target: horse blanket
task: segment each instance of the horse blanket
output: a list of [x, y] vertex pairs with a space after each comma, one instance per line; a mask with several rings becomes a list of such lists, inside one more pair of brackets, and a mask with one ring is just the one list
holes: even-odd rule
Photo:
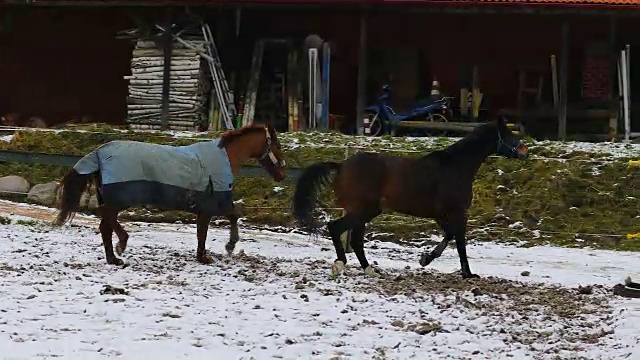
[[213, 216], [224, 215], [232, 206], [231, 192], [234, 179], [226, 150], [218, 147], [219, 140], [208, 141], [180, 147], [132, 141], [117, 140], [106, 143], [83, 157], [73, 167], [80, 174], [91, 174], [99, 171], [101, 177], [100, 198], [103, 203], [119, 209], [144, 205], [150, 205], [165, 209], [173, 209], [196, 213], [204, 212]]

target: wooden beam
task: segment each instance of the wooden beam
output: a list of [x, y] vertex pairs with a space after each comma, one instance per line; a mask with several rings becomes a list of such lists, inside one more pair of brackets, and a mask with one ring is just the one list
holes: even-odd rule
[[609, 21], [609, 57], [610, 55], [609, 84], [610, 113], [609, 122], [609, 140], [615, 141], [618, 130], [618, 120], [620, 104], [616, 83], [618, 78], [617, 74], [618, 60], [619, 53], [616, 40], [617, 36], [617, 19], [615, 15], [611, 15]]
[[357, 83], [357, 111], [356, 125], [357, 127], [356, 132], [359, 136], [364, 134], [363, 122], [364, 110], [366, 106], [366, 90], [368, 66], [367, 57], [367, 17], [366, 10], [362, 10], [360, 18], [360, 30], [359, 53], [358, 78]]
[[563, 141], [566, 139], [567, 118], [567, 94], [568, 72], [569, 33], [569, 25], [567, 21], [564, 21], [562, 25], [561, 38], [560, 68], [559, 76], [560, 90], [558, 112], [558, 140]]
[[167, 130], [169, 127], [169, 103], [171, 66], [173, 37], [172, 30], [172, 11], [171, 7], [167, 7], [165, 11], [165, 21], [164, 28], [165, 30], [162, 37], [163, 53], [163, 78], [162, 95], [161, 128], [163, 130]]

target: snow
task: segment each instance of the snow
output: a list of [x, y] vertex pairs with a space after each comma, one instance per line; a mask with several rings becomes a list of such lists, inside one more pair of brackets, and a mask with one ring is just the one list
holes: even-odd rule
[[5, 142], [9, 142], [9, 144], [12, 140], [14, 136], [15, 135], [3, 135], [5, 136], [0, 136], [0, 140]]
[[[216, 258], [210, 267], [195, 262], [195, 229], [193, 225], [124, 223], [131, 235], [124, 268], [106, 265], [95, 218], [78, 216], [71, 226], [55, 228], [43, 223], [27, 222], [28, 216], [1, 213], [14, 221], [0, 228], [0, 347], [3, 359], [28, 359], [58, 357], [77, 359], [102, 359], [106, 357], [170, 359], [188, 358], [255, 359], [365, 358], [370, 359], [512, 358], [521, 359], [552, 357], [602, 359], [640, 358], [640, 299], [625, 299], [604, 295], [612, 312], [594, 313], [563, 320], [534, 307], [524, 316], [508, 304], [522, 300], [516, 297], [462, 293], [423, 294], [419, 287], [388, 296], [376, 289], [381, 286], [391, 286], [400, 279], [387, 280], [365, 277], [350, 253], [346, 276], [332, 280], [329, 275], [335, 253], [329, 240], [292, 233], [278, 233], [244, 227], [234, 257], [221, 256], [229, 232], [225, 229], [210, 229], [207, 246]], [[636, 253], [558, 248], [547, 246], [524, 248], [479, 242], [468, 246], [471, 268], [483, 277], [494, 276], [529, 284], [544, 283], [572, 287], [599, 284], [609, 287], [640, 270]], [[389, 277], [422, 272], [417, 260], [421, 249], [380, 242], [366, 243], [367, 256]], [[450, 248], [424, 272], [424, 277], [458, 271], [459, 263], [455, 249]], [[601, 331], [608, 333], [597, 343], [569, 341], [570, 335]], [[438, 323], [442, 330], [421, 335], [410, 329], [423, 323]], [[128, 295], [99, 294], [106, 284], [128, 291]], [[512, 340], [516, 336], [546, 333], [546, 337], [534, 342]], [[497, 307], [491, 313], [473, 307], [484, 302]], [[14, 212], [46, 210], [23, 205]], [[531, 273], [526, 277], [519, 275], [524, 269]]]

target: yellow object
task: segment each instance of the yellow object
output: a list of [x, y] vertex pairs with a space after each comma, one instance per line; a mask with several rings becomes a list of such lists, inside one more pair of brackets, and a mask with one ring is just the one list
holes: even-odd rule
[[629, 165], [630, 167], [637, 166], [635, 167], [640, 167], [640, 160], [629, 160]]
[[636, 233], [634, 234], [627, 234], [627, 239], [631, 239], [636, 238], [640, 239], [640, 233]]

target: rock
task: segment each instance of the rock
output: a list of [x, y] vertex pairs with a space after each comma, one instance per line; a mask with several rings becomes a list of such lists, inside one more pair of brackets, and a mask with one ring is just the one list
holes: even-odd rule
[[521, 274], [521, 276], [529, 276], [530, 274], [530, 272], [528, 271], [523, 271]]
[[30, 189], [30, 185], [28, 181], [22, 177], [13, 175], [8, 176], [0, 177], [0, 191], [9, 192], [27, 193]]
[[401, 328], [405, 326], [405, 323], [401, 320], [398, 319], [391, 322], [391, 325], [395, 327]]
[[27, 197], [30, 200], [39, 204], [50, 206], [56, 202], [57, 192], [59, 185], [57, 182], [48, 182], [50, 183], [38, 184], [33, 186], [29, 191]]
[[436, 332], [440, 330], [442, 328], [440, 324], [436, 322], [432, 323], [426, 322], [416, 326], [414, 332], [415, 332], [420, 335], [424, 335], [432, 332]]
[[593, 293], [593, 289], [592, 286], [586, 285], [588, 286], [584, 286], [584, 287], [580, 285], [578, 288], [578, 293], [586, 295], [589, 295]]

